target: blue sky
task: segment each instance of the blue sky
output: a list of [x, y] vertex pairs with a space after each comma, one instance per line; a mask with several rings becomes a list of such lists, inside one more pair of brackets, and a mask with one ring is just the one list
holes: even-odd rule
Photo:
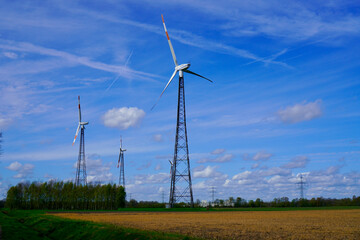
[[168, 159], [173, 155], [176, 122], [177, 78], [169, 87], [154, 110], [150, 111], [171, 75], [174, 67], [161, 19], [163, 13], [179, 64], [191, 62], [190, 70], [214, 80], [213, 84], [191, 75], [185, 75], [186, 110], [194, 199], [211, 200], [211, 185], [216, 189], [215, 198], [242, 197], [249, 200], [259, 197], [265, 200], [286, 196], [291, 199], [301, 196], [297, 184], [302, 173], [307, 183], [305, 197], [351, 197], [360, 193], [359, 133], [360, 111], [360, 70], [360, 5], [358, 1], [262, 1], [174, 1], [34, 1], [26, 3], [17, 1], [3, 1], [0, 7], [0, 128], [3, 133], [3, 153], [0, 159], [0, 195], [4, 197], [8, 187], [22, 181], [72, 180], [75, 175], [74, 165], [77, 159], [78, 144], [71, 146], [78, 122], [77, 95], [81, 96], [82, 118], [90, 122], [85, 131], [88, 181], [118, 182], [119, 170], [116, 166], [121, 135], [125, 149], [125, 173], [128, 193], [138, 200], [162, 200], [162, 191], [167, 199], [170, 186]]

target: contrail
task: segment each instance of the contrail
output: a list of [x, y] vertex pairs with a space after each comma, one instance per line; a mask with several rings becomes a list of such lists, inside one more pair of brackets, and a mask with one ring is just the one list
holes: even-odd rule
[[[119, 79], [121, 75], [119, 74], [113, 81], [105, 91], [105, 93], [112, 87], [115, 82]], [[131, 57], [133, 53], [133, 50], [132, 50], [125, 63], [124, 68], [126, 68]]]

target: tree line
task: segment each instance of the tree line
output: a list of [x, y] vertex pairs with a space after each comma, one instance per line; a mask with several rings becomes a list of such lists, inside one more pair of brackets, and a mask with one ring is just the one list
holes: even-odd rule
[[12, 209], [38, 209], [61, 210], [114, 210], [125, 207], [126, 192], [122, 186], [117, 186], [114, 184], [98, 185], [92, 184], [76, 186], [73, 182], [52, 181], [41, 183], [37, 182], [19, 183], [8, 190], [5, 205], [5, 207]]
[[[339, 199], [318, 197], [316, 198], [306, 199], [302, 198], [302, 199], [297, 198], [290, 201], [288, 197], [275, 198], [271, 201], [266, 202], [259, 198], [255, 200], [250, 200], [248, 201], [243, 198], [239, 197], [235, 198], [231, 197], [227, 200], [217, 199], [209, 205], [216, 207], [242, 207], [246, 208], [251, 207], [249, 208], [266, 207], [322, 207], [345, 206], [360, 206], [360, 196], [356, 197], [355, 195], [351, 198], [347, 198]], [[200, 206], [201, 202], [197, 199], [196, 205]]]

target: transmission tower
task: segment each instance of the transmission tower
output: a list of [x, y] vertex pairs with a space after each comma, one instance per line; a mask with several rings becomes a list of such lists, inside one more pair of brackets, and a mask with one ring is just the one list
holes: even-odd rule
[[123, 186], [125, 190], [125, 183], [124, 166], [124, 152], [127, 150], [122, 148], [122, 137], [120, 140], [120, 151], [119, 156], [118, 163], [117, 167], [119, 168], [120, 167], [119, 181], [119, 185]]
[[76, 174], [75, 181], [75, 185], [77, 186], [82, 185], [86, 185], [87, 183], [86, 165], [85, 158], [85, 142], [84, 135], [85, 125], [89, 124], [87, 123], [89, 122], [82, 122], [81, 119], [80, 97], [81, 96], [78, 96], [78, 100], [79, 118], [79, 123], [75, 136], [73, 143], [74, 144], [77, 137], [80, 129], [80, 138], [79, 153], [78, 157]]
[[177, 125], [176, 130], [175, 145], [174, 156], [172, 164], [171, 178], [170, 201], [169, 200], [170, 207], [173, 207], [175, 203], [178, 203], [182, 201], [190, 203], [191, 207], [194, 207], [193, 198], [192, 185], [190, 171], [190, 167], [188, 145], [186, 124], [185, 101], [184, 84], [184, 80], [182, 74], [179, 77], [178, 103], [177, 114]]
[[300, 175], [300, 182], [296, 183], [299, 185], [300, 191], [300, 195], [301, 199], [304, 199], [304, 188], [306, 183], [305, 183], [303, 179], [303, 175], [301, 173]]
[[211, 190], [212, 196], [212, 201], [214, 204], [214, 201], [215, 189], [213, 185]]

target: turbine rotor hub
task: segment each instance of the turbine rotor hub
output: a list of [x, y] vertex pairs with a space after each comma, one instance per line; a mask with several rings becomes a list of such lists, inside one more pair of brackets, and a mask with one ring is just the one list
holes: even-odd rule
[[187, 64], [182, 64], [175, 67], [175, 70], [179, 71], [188, 69], [190, 67], [190, 63], [185, 63]]

